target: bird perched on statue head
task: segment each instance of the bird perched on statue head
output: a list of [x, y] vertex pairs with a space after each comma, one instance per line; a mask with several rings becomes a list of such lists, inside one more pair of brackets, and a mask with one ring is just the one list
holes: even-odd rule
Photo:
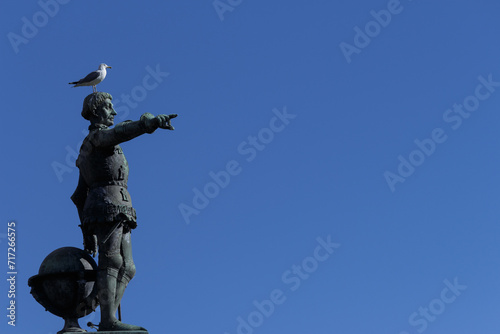
[[85, 86], [92, 86], [93, 90], [93, 92], [97, 92], [96, 85], [103, 81], [106, 76], [107, 72], [106, 73], [106, 68], [111, 68], [111, 66], [109, 66], [103, 63], [102, 62], [99, 66], [98, 70], [90, 73], [84, 78], [79, 80], [80, 81], [71, 82], [68, 84], [74, 84], [73, 88], [74, 87]]

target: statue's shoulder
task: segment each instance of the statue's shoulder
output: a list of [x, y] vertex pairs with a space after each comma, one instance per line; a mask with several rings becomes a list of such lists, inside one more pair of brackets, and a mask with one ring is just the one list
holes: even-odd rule
[[90, 129], [89, 133], [85, 139], [84, 138], [84, 143], [87, 142], [87, 144], [92, 146], [95, 147], [100, 147], [107, 146], [108, 143], [110, 138], [113, 138], [114, 134], [114, 129], [111, 129], [107, 127], [100, 127], [98, 128]]

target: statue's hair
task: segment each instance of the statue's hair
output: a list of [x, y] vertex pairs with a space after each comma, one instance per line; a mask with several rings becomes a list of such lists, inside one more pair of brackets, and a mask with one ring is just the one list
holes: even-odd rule
[[112, 96], [108, 93], [102, 92], [97, 92], [89, 95], [84, 99], [82, 112], [81, 113], [82, 117], [86, 119], [86, 120], [90, 120], [95, 114], [94, 113], [101, 103], [103, 103], [105, 99], [109, 99], [112, 100]]

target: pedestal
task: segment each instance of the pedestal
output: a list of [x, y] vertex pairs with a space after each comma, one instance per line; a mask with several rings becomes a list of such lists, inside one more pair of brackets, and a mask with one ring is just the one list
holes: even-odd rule
[[[149, 334], [149, 332], [147, 331], [119, 331], [115, 332], [107, 331], [102, 332], [96, 331], [98, 332], [92, 331], [91, 332], [87, 332], [87, 333], [106, 334]], [[75, 332], [59, 332], [56, 334], [75, 334]]]

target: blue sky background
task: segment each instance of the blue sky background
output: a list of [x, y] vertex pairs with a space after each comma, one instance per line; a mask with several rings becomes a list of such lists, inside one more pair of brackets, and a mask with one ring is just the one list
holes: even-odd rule
[[[259, 333], [328, 334], [497, 333], [500, 329], [500, 94], [499, 1], [488, 0], [314, 1], [232, 1], [229, 10], [219, 15], [212, 0], [155, 2], [47, 1], [49, 14], [42, 14], [44, 1], [4, 2], [1, 14], [2, 95], [0, 248], [3, 277], [7, 277], [7, 223], [15, 220], [17, 237], [16, 327], [7, 325], [8, 286], [5, 278], [0, 285], [0, 333], [55, 333], [62, 328], [62, 320], [48, 313], [30, 295], [26, 280], [36, 273], [45, 256], [60, 246], [82, 246], [77, 211], [69, 198], [77, 185], [78, 173], [73, 160], [89, 123], [80, 116], [83, 99], [92, 92], [90, 87], [71, 88], [67, 83], [81, 78], [104, 62], [113, 67], [97, 89], [113, 94], [117, 121], [138, 119], [142, 113], [178, 113], [173, 132], [159, 130], [122, 145], [130, 165], [129, 187], [140, 223], [132, 237], [137, 273], [123, 298], [123, 321], [144, 326], [152, 333], [207, 334]], [[194, 214], [183, 217], [179, 206], [192, 206], [196, 191], [207, 187], [219, 193]], [[210, 172], [219, 173], [233, 160], [240, 168], [224, 188], [214, 189]], [[273, 294], [282, 294], [271, 315], [261, 315], [254, 303], [270, 299]], [[465, 101], [471, 111], [465, 117], [448, 109]], [[331, 255], [321, 249], [318, 239], [332, 241], [337, 247]], [[250, 162], [251, 136], [258, 137], [260, 150]], [[286, 125], [274, 118], [285, 111], [291, 115]], [[294, 265], [309, 269], [308, 276], [292, 272]], [[427, 143], [428, 154], [420, 153], [415, 140]], [[99, 321], [97, 314], [80, 320], [81, 325]], [[347, 56], [341, 49], [348, 44], [357, 51]], [[434, 130], [441, 143], [428, 144]], [[375, 23], [373, 10], [385, 24]], [[279, 133], [270, 131], [270, 123], [280, 128]], [[154, 81], [149, 71], [161, 72]], [[27, 27], [35, 21], [37, 32]], [[410, 160], [419, 165], [409, 169]], [[122, 94], [131, 96], [127, 104]]]

